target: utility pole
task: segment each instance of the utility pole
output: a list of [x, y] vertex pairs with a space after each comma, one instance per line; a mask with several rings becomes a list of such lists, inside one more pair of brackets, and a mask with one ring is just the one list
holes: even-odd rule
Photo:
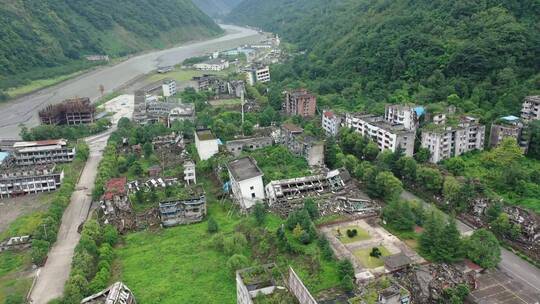
[[242, 136], [244, 136], [243, 125], [244, 127], [244, 103], [245, 99], [244, 94], [244, 89], [242, 89], [241, 92], [241, 107], [242, 123]]

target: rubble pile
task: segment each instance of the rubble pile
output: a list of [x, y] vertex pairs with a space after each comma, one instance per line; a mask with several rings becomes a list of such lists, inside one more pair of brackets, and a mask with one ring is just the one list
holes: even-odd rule
[[151, 190], [149, 189], [165, 188], [168, 186], [172, 186], [180, 184], [178, 178], [173, 178], [160, 177], [156, 178], [150, 178], [145, 181], [139, 180], [135, 180], [127, 183], [127, 188], [130, 193], [135, 193], [141, 191], [147, 192]]
[[466, 274], [456, 266], [445, 264], [429, 264], [427, 265], [419, 265], [394, 273], [394, 278], [411, 292], [411, 297], [414, 303], [438, 303], [442, 298], [444, 290], [448, 288], [453, 288], [459, 284], [466, 284], [472, 287], [476, 286], [474, 274]]

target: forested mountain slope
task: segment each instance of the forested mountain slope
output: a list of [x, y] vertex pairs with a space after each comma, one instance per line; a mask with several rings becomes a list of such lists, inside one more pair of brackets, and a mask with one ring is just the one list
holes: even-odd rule
[[425, 103], [444, 101], [460, 105], [465, 111], [481, 114], [486, 120], [502, 114], [519, 112], [522, 96], [539, 92], [540, 80], [539, 70], [540, 66], [540, 2], [533, 0], [329, 0], [245, 0], [227, 17], [229, 21], [256, 26], [278, 33], [287, 40], [308, 51], [305, 56], [298, 56], [293, 63], [276, 67], [273, 78], [286, 83], [296, 80], [325, 96], [326, 102], [346, 108], [381, 110], [383, 101], [408, 100]]
[[106, 54], [112, 56], [120, 56], [146, 49], [163, 47], [180, 42], [220, 34], [222, 30], [189, 0], [163, 0], [159, 1], [147, 0], [114, 1], [106, 0], [43, 0], [37, 1], [15, 0], [0, 0], [0, 82], [7, 80], [12, 76], [38, 68], [47, 68], [70, 63], [90, 54]]
[[227, 14], [243, 0], [193, 0], [194, 3], [204, 12], [210, 16], [215, 17], [219, 17]]

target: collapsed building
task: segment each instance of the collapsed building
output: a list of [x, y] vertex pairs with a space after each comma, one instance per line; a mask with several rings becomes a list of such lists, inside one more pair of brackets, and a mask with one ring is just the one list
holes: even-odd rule
[[307, 161], [309, 166], [324, 166], [324, 154], [325, 144], [324, 140], [313, 137], [305, 134], [303, 129], [293, 124], [286, 123], [281, 126], [281, 137], [280, 142], [287, 147], [290, 152], [298, 156], [304, 157]]
[[135, 304], [137, 303], [134, 296], [132, 292], [126, 285], [121, 282], [116, 282], [105, 290], [83, 299], [80, 304]]
[[47, 164], [32, 166], [17, 166], [12, 160], [3, 162], [0, 168], [0, 199], [7, 198], [29, 194], [54, 191], [60, 187], [64, 176], [63, 170], [57, 168], [55, 164]]
[[9, 250], [20, 250], [28, 248], [32, 247], [31, 246], [31, 238], [28, 234], [23, 236], [18, 236], [12, 237], [3, 242], [0, 242], [0, 252], [6, 251]]
[[102, 208], [104, 209], [105, 214], [114, 214], [118, 210], [126, 212], [131, 210], [131, 208], [127, 193], [127, 179], [128, 178], [124, 177], [110, 179], [107, 183], [106, 182], [105, 191], [101, 199]]
[[258, 166], [255, 160], [251, 157], [247, 156], [230, 162], [227, 165], [230, 181], [230, 185], [234, 201], [238, 204], [243, 212], [246, 212], [252, 208], [258, 201], [262, 202], [265, 198], [265, 192], [262, 178], [264, 174]]
[[199, 194], [187, 199], [170, 199], [159, 203], [159, 211], [161, 222], [163, 227], [169, 227], [200, 222], [203, 220], [207, 213], [206, 198], [203, 190]]
[[289, 266], [287, 277], [279, 272], [275, 264], [268, 264], [262, 266], [249, 268], [237, 271], [236, 276], [237, 304], [253, 304], [259, 302], [254, 299], [264, 298], [271, 302], [274, 297], [279, 297], [281, 303], [317, 304], [317, 302], [306, 287], [294, 270]]
[[149, 95], [143, 90], [135, 91], [135, 96], [133, 118], [134, 122], [140, 124], [144, 124], [156, 122], [162, 122], [169, 126], [176, 121], [181, 121], [185, 120], [194, 122], [195, 118], [195, 104], [183, 103], [173, 98], [169, 98], [165, 101], [160, 101], [153, 96]]
[[50, 105], [38, 112], [38, 114], [41, 124], [50, 125], [77, 125], [94, 123], [96, 119], [96, 107], [92, 105], [89, 98], [75, 98], [66, 100], [59, 104]]

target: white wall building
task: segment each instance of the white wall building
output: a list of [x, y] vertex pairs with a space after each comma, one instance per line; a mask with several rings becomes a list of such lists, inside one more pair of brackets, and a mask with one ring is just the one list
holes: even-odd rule
[[257, 165], [255, 160], [248, 156], [229, 162], [227, 166], [229, 172], [231, 187], [234, 199], [240, 206], [243, 211], [247, 211], [253, 207], [258, 201], [264, 201], [265, 195], [264, 187], [262, 178], [264, 174]]
[[197, 183], [196, 176], [196, 167], [194, 162], [190, 160], [188, 160], [183, 163], [184, 168], [184, 180], [188, 186], [189, 185], [195, 184]]
[[166, 79], [168, 80], [164, 80], [162, 85], [163, 95], [165, 97], [169, 97], [176, 94], [177, 92], [177, 88], [176, 81], [171, 79]]
[[422, 147], [427, 149], [431, 152], [430, 162], [437, 163], [445, 159], [461, 155], [472, 150], [483, 150], [484, 146], [485, 126], [479, 124], [477, 119], [472, 117], [463, 117], [459, 125], [454, 127], [445, 125], [434, 125], [426, 127], [422, 132]]
[[394, 153], [399, 146], [403, 149], [403, 153], [407, 156], [413, 156], [414, 150], [415, 131], [406, 128], [400, 124], [393, 124], [386, 122], [383, 118], [368, 114], [346, 114], [345, 122], [345, 126], [352, 129], [361, 134], [370, 138], [377, 143], [378, 146], [381, 151], [389, 149]]
[[536, 95], [538, 96], [526, 96], [522, 105], [521, 115], [522, 119], [526, 122], [529, 122], [535, 120], [540, 120], [540, 95]]
[[207, 160], [219, 152], [218, 141], [213, 134], [210, 129], [201, 129], [195, 131], [195, 142], [198, 154], [201, 160]]
[[418, 116], [415, 109], [417, 107], [414, 105], [403, 105], [397, 104], [395, 105], [387, 105], [385, 108], [385, 120], [392, 124], [401, 124], [407, 129], [411, 130], [415, 130], [418, 126]]
[[68, 162], [72, 161], [76, 153], [75, 148], [68, 147], [66, 140], [48, 140], [28, 142], [17, 142], [13, 145], [15, 161], [16, 165], [29, 165], [44, 164]]
[[221, 71], [226, 69], [229, 68], [229, 62], [226, 60], [220, 59], [218, 58], [195, 64], [193, 66], [195, 69], [209, 71]]
[[7, 166], [7, 165], [0, 167], [0, 199], [29, 194], [54, 191], [59, 188], [64, 177], [64, 173], [63, 170], [56, 170], [56, 166], [53, 164], [44, 165], [29, 167], [19, 167]]
[[341, 123], [341, 118], [331, 111], [325, 110], [324, 112], [323, 110], [322, 121], [322, 127], [324, 131], [325, 129], [326, 136], [332, 137], [333, 136], [337, 136], [338, 134]]
[[254, 67], [248, 70], [246, 73], [247, 82], [252, 86], [256, 84], [257, 82], [264, 83], [269, 82], [271, 79], [270, 74], [270, 70], [268, 66], [264, 66], [260, 67]]

